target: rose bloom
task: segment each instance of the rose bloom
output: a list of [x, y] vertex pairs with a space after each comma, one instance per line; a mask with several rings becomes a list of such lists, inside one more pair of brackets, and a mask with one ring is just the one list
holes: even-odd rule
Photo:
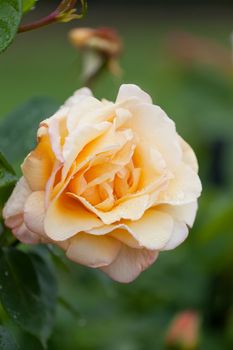
[[100, 101], [93, 97], [89, 89], [83, 88], [79, 90], [51, 117], [41, 122], [38, 131], [38, 143], [35, 149], [27, 156], [22, 165], [23, 176], [16, 186], [3, 211], [5, 223], [20, 241], [28, 244], [43, 243], [53, 243], [64, 249], [68, 258], [78, 263], [102, 270], [114, 280], [126, 283], [133, 280], [156, 260], [160, 251], [173, 249], [186, 239], [189, 229], [193, 224], [197, 208], [197, 200], [201, 191], [201, 184], [197, 174], [198, 168], [196, 157], [190, 146], [177, 134], [174, 123], [159, 106], [153, 104], [150, 96], [135, 85], [122, 85], [120, 89], [115, 103], [105, 100]]

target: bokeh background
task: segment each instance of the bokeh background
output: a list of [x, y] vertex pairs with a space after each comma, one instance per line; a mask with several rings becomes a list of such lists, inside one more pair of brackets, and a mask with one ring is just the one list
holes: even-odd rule
[[[94, 92], [99, 97], [114, 99], [121, 82], [136, 83], [148, 92], [176, 123], [178, 132], [192, 145], [198, 157], [203, 188], [197, 219], [187, 241], [174, 251], [161, 253], [157, 263], [130, 285], [121, 285], [113, 282], [99, 272], [57, 259], [57, 274], [59, 281], [59, 300], [55, 328], [49, 343], [49, 350], [162, 350], [166, 348], [165, 341], [169, 326], [176, 315], [186, 310], [194, 310], [200, 319], [200, 328], [197, 335], [199, 350], [233, 350], [233, 51], [230, 38], [233, 28], [233, 1], [122, 1], [89, 1], [89, 10], [85, 20], [68, 24], [53, 25], [33, 32], [18, 35], [14, 43], [0, 58], [0, 116], [2, 123], [10, 112], [29, 99], [36, 96], [49, 96], [61, 103], [76, 89], [80, 87], [81, 55], [68, 43], [67, 36], [69, 29], [78, 26], [97, 27], [109, 26], [117, 29], [124, 43], [124, 51], [120, 61], [123, 71], [122, 78], [113, 77], [107, 72], [94, 84]], [[39, 1], [37, 12], [31, 13], [25, 21], [44, 14], [56, 5], [56, 1]], [[24, 336], [25, 349], [41, 349], [37, 340]], [[16, 137], [20, 138], [20, 128], [12, 124]], [[31, 133], [28, 140], [30, 145]]]

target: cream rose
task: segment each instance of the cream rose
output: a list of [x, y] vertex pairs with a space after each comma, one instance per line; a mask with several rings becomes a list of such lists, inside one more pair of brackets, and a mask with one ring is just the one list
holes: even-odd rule
[[197, 173], [198, 167], [195, 155], [190, 146], [177, 134], [174, 123], [159, 106], [153, 105], [150, 96], [135, 85], [121, 85], [115, 104], [106, 100], [100, 101], [93, 97], [90, 90], [85, 88], [79, 90], [51, 117], [41, 122], [38, 132], [38, 145], [26, 158], [22, 165], [23, 176], [16, 186], [3, 211], [5, 223], [20, 241], [31, 244], [42, 242], [54, 243], [64, 249], [68, 258], [78, 263], [100, 269], [117, 281], [126, 283], [133, 280], [156, 260], [159, 251], [173, 249], [186, 239], [189, 229], [193, 224], [197, 208], [197, 200], [201, 191], [201, 184]]

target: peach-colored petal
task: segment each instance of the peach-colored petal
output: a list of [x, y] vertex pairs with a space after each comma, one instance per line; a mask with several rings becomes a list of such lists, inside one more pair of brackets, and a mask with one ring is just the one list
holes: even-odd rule
[[191, 167], [184, 164], [178, 167], [174, 173], [174, 178], [170, 180], [169, 186], [165, 191], [161, 193], [157, 203], [162, 203], [174, 205], [181, 205], [193, 202], [199, 197], [202, 189], [201, 183], [199, 177], [196, 172], [193, 171]]
[[77, 200], [71, 198], [64, 194], [58, 198], [58, 199], [51, 203], [47, 210], [44, 223], [45, 232], [47, 236], [54, 240], [58, 241], [62, 241], [73, 236], [77, 233], [81, 231], [85, 231], [97, 227], [102, 226], [101, 222], [96, 216], [96, 215], [90, 212]]
[[123, 283], [128, 283], [133, 281], [142, 272], [146, 269], [152, 264], [153, 264], [156, 259], [159, 253], [155, 251], [151, 251], [144, 249], [136, 249], [130, 248], [124, 245], [122, 245], [121, 249], [116, 259], [109, 266], [103, 267], [100, 269], [108, 275], [114, 280]]
[[80, 124], [81, 123], [88, 123], [87, 117], [90, 113], [94, 113], [94, 112], [102, 107], [102, 103], [98, 100], [95, 98], [91, 96], [82, 96], [82, 99], [80, 96], [78, 103], [72, 105], [68, 113], [67, 118], [67, 126], [69, 133], [72, 133]]
[[194, 152], [188, 143], [179, 136], [179, 140], [182, 148], [183, 154], [183, 161], [193, 169], [193, 171], [197, 173], [198, 171], [198, 164], [197, 159]]
[[75, 199], [80, 201], [87, 209], [94, 213], [101, 219], [104, 224], [111, 224], [122, 219], [137, 220], [141, 218], [148, 206], [149, 200], [149, 196], [145, 195], [126, 200], [126, 201], [121, 203], [108, 212], [103, 212], [97, 209], [92, 205], [84, 198], [76, 195], [72, 193], [68, 193], [68, 195]]
[[53, 166], [54, 158], [48, 136], [42, 137], [37, 146], [26, 158], [23, 163], [21, 167], [23, 173], [32, 191], [37, 191], [44, 190], [47, 182], [52, 171]]
[[64, 105], [68, 107], [72, 107], [74, 105], [78, 104], [84, 99], [90, 96], [92, 96], [92, 93], [90, 89], [86, 87], [83, 87], [83, 88], [76, 90], [72, 96], [65, 101]]
[[137, 240], [140, 246], [152, 250], [159, 250], [163, 248], [169, 240], [172, 234], [174, 222], [171, 216], [163, 212], [159, 211], [155, 208], [150, 208], [152, 209], [148, 209], [140, 219], [136, 221], [128, 221], [124, 222], [125, 225], [134, 238]]
[[116, 103], [126, 100], [129, 98], [135, 97], [139, 100], [150, 104], [152, 103], [152, 100], [149, 94], [148, 94], [137, 86], [138, 85], [130, 84], [122, 84], [119, 90], [118, 95], [116, 101]]
[[8, 226], [12, 228], [18, 225], [21, 220], [21, 216], [23, 213], [25, 203], [27, 199], [31, 193], [31, 189], [30, 189], [26, 180], [23, 176], [21, 178], [16, 185], [14, 189], [3, 210], [3, 217], [5, 221], [6, 226]]
[[143, 142], [148, 145], [148, 149], [155, 148], [161, 154], [167, 165], [170, 169], [176, 168], [180, 163], [182, 159], [182, 150], [179, 142], [177, 138], [176, 128], [174, 123], [159, 106], [143, 103], [139, 103], [141, 104], [132, 105], [130, 111], [134, 115], [126, 124], [127, 127], [132, 129], [138, 137], [139, 143]]
[[187, 238], [188, 234], [188, 228], [186, 224], [181, 222], [176, 222], [176, 221], [174, 222], [173, 231], [169, 240], [162, 250], [170, 250], [175, 248], [178, 246]]
[[107, 234], [112, 237], [116, 239], [130, 247], [135, 248], [141, 248], [141, 247], [136, 239], [129, 232], [128, 227], [124, 224], [119, 223], [121, 224], [106, 225], [86, 231], [86, 233], [93, 235], [105, 235]]
[[[141, 248], [138, 242], [127, 230], [125, 226], [126, 225], [119, 225], [119, 228], [114, 230], [113, 231], [109, 233], [109, 236], [113, 237], [126, 245], [132, 248], [136, 248], [137, 249]], [[120, 228], [121, 227], [123, 228]]]
[[74, 237], [70, 240], [70, 244], [66, 252], [67, 257], [77, 263], [96, 268], [109, 265], [116, 257], [119, 251], [121, 245], [119, 241], [107, 236], [98, 236], [90, 235], [83, 233], [79, 233]]
[[78, 155], [87, 144], [102, 134], [108, 129], [111, 124], [107, 122], [103, 122], [95, 125], [86, 124], [76, 128], [76, 130], [68, 136], [64, 145], [63, 150], [63, 156], [65, 160], [64, 166], [62, 172], [62, 178], [65, 178], [72, 164]]
[[35, 192], [34, 192], [28, 197], [24, 207], [24, 220], [25, 224], [29, 230], [41, 236], [45, 236], [44, 228], [45, 206], [45, 192], [43, 191], [37, 191]]
[[163, 211], [167, 213], [179, 221], [184, 222], [190, 227], [192, 227], [194, 222], [198, 206], [197, 200], [193, 201], [195, 202], [188, 203], [184, 205], [176, 205], [178, 206], [172, 205], [164, 205], [160, 206], [159, 210]]
[[23, 243], [28, 244], [37, 244], [41, 242], [40, 236], [31, 231], [26, 227], [24, 223], [23, 223], [17, 227], [13, 228], [12, 231], [14, 235], [17, 239]]

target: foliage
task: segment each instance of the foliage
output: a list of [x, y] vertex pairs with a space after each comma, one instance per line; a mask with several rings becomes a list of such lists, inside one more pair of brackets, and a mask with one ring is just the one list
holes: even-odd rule
[[21, 0], [1, 0], [0, 3], [0, 52], [4, 51], [10, 44], [13, 40], [18, 28], [21, 19], [22, 11], [22, 7]]

